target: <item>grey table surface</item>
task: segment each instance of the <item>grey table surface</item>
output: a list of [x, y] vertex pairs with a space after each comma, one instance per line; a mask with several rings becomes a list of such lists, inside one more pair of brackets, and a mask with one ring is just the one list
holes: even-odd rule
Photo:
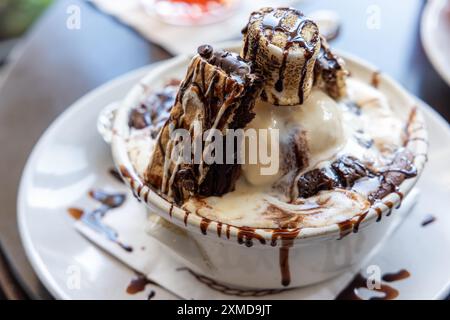
[[[25, 255], [18, 232], [16, 218], [16, 202], [17, 190], [23, 168], [34, 145], [44, 131], [57, 116], [80, 97], [100, 85], [135, 68], [170, 57], [165, 50], [149, 42], [133, 31], [84, 1], [78, 0], [59, 0], [48, 10], [15, 51], [13, 61], [8, 67], [3, 84], [0, 83], [0, 204], [0, 243], [14, 275], [31, 298], [39, 299], [52, 298], [36, 276]], [[431, 105], [446, 119], [450, 121], [450, 89], [433, 69], [424, 53], [419, 36], [419, 23], [425, 0], [340, 0], [303, 1], [299, 8], [307, 12], [320, 8], [336, 10], [343, 21], [341, 33], [332, 45], [359, 56], [371, 62], [403, 84], [408, 90]], [[68, 5], [78, 5], [81, 9], [81, 30], [71, 30], [66, 28], [67, 11]], [[380, 14], [380, 29], [367, 28], [367, 22], [375, 5]]]

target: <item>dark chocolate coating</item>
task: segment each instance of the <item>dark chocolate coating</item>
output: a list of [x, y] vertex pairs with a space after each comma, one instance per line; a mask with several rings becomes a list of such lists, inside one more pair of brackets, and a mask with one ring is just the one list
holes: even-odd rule
[[352, 188], [356, 181], [364, 177], [378, 177], [380, 182], [379, 188], [369, 196], [369, 200], [373, 202], [378, 199], [381, 199], [388, 194], [395, 191], [400, 184], [406, 179], [416, 176], [417, 173], [412, 163], [413, 158], [409, 151], [402, 149], [396, 153], [393, 161], [385, 170], [377, 171], [372, 170], [354, 157], [344, 156], [333, 162], [330, 166], [320, 169], [315, 169], [305, 173], [298, 180], [297, 185], [299, 193], [299, 197], [306, 198], [316, 195], [319, 191], [330, 190], [337, 188], [343, 188], [347, 189]]

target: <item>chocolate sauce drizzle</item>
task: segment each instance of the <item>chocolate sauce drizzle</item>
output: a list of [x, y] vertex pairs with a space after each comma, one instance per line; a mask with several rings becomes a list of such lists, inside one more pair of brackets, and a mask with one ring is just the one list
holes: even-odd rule
[[207, 230], [211, 222], [212, 221], [206, 218], [202, 218], [201, 222], [200, 223], [200, 227], [202, 234], [207, 235]]
[[155, 297], [156, 293], [154, 290], [151, 290], [148, 295], [147, 300], [151, 300]]
[[[150, 284], [157, 285], [156, 283], [148, 279], [145, 275], [138, 273], [135, 278], [133, 278], [126, 288], [126, 292], [131, 295], [133, 295], [144, 291], [147, 285]], [[156, 294], [154, 290], [151, 290], [148, 295], [148, 300], [151, 300], [155, 295]]]
[[273, 289], [251, 290], [239, 289], [230, 287], [226, 285], [220, 283], [210, 278], [199, 274], [186, 267], [182, 267], [177, 269], [177, 271], [185, 271], [191, 274], [197, 280], [211, 289], [219, 292], [226, 295], [236, 296], [243, 297], [260, 297], [275, 294], [289, 290], [290, 289]]
[[296, 228], [294, 229], [276, 229], [272, 231], [271, 246], [277, 246], [278, 239], [281, 239], [281, 245], [279, 251], [279, 261], [281, 276], [281, 282], [283, 286], [288, 286], [291, 281], [291, 276], [289, 264], [289, 252], [290, 248], [294, 245], [294, 241], [297, 237], [301, 229]]
[[371, 84], [374, 88], [379, 88], [380, 83], [380, 79], [381, 73], [380, 71], [376, 71], [372, 73]]
[[[281, 283], [287, 287], [291, 281], [291, 276], [289, 264], [289, 252], [301, 229], [277, 229], [272, 231], [271, 246], [277, 246], [278, 240], [282, 240], [279, 252], [279, 261], [281, 277]], [[308, 20], [299, 21], [293, 30], [288, 30], [282, 25], [282, 21], [287, 15], [286, 11], [281, 17], [276, 17], [274, 11], [263, 18], [262, 25], [263, 29], [272, 29], [272, 34], [276, 31], [282, 31], [288, 34], [288, 41], [284, 50], [286, 60], [290, 48], [296, 43], [305, 48], [305, 52], [313, 53], [314, 48], [306, 43], [299, 33]], [[400, 174], [405, 179], [411, 178], [417, 175], [417, 169], [411, 165], [404, 168], [389, 167], [378, 172], [369, 172], [369, 175], [380, 177], [382, 181], [392, 185], [394, 191], [400, 198], [400, 204], [404, 194], [399, 191], [395, 181], [385, 178], [390, 174]], [[199, 49], [199, 54], [230, 72], [234, 72], [239, 69], [239, 63], [232, 65], [228, 65], [231, 61], [227, 54], [217, 55], [210, 50], [209, 45]], [[255, 228], [243, 227], [237, 227], [237, 242], [251, 248], [254, 244], [252, 240], [256, 239], [263, 245], [267, 244], [265, 238], [256, 232]], [[338, 223], [341, 239], [349, 234], [358, 232], [360, 223], [364, 220], [368, 213], [368, 211], [349, 220]], [[191, 270], [186, 269], [204, 283], [227, 294], [235, 294], [241, 292], [248, 294], [249, 291], [241, 291], [225, 287], [208, 278], [195, 274]], [[340, 297], [351, 296], [357, 297], [353, 287], [361, 287], [361, 283], [365, 284], [364, 276], [358, 275], [354, 280], [351, 291], [341, 293]], [[398, 294], [395, 289], [383, 284], [381, 291], [386, 294], [385, 298], [395, 298]], [[202, 218], [200, 224], [200, 230], [205, 236], [212, 221], [206, 218]], [[276, 85], [278, 91], [283, 91], [283, 77], [284, 71], [280, 70], [280, 78]], [[415, 117], [415, 108], [411, 113], [406, 130], [408, 135], [412, 132], [409, 128]], [[278, 290], [252, 291], [255, 295], [259, 294], [263, 295], [278, 292]], [[219, 239], [222, 235], [223, 227], [222, 223], [218, 222], [216, 231]], [[388, 282], [396, 280], [395, 274], [386, 274], [383, 280]], [[377, 215], [377, 223], [382, 217], [382, 209], [378, 206], [374, 208]], [[231, 238], [231, 226], [227, 224], [225, 228], [225, 235], [227, 239]], [[375, 72], [373, 76], [373, 85], [378, 87], [379, 73]], [[130, 178], [132, 185], [135, 179], [129, 176], [129, 172], [121, 168], [122, 176]], [[203, 72], [205, 61], [196, 66], [195, 72]], [[389, 209], [388, 216], [393, 208], [394, 202], [388, 201], [384, 203]], [[80, 215], [76, 208], [71, 208], [71, 214], [75, 217]], [[187, 227], [189, 212], [185, 210], [184, 223]], [[181, 87], [178, 99], [182, 98], [186, 88]], [[420, 140], [424, 138], [413, 138], [409, 137], [405, 144], [409, 141]], [[402, 274], [396, 277], [407, 277], [406, 270], [402, 270]], [[248, 51], [248, 43], [244, 44], [244, 52]], [[173, 203], [168, 213], [171, 217], [173, 208]], [[208, 96], [212, 92], [204, 92], [202, 96]], [[141, 185], [137, 187], [139, 194], [143, 186]], [[252, 45], [259, 46], [258, 41]], [[253, 51], [254, 55], [258, 49], [257, 47]], [[285, 68], [286, 61], [282, 61]], [[206, 84], [202, 84], [203, 89]], [[414, 132], [419, 131], [415, 128]]]
[[229, 239], [230, 239], [230, 232], [231, 226], [229, 225], [227, 225], [226, 230], [226, 238]]
[[136, 278], [133, 278], [126, 288], [126, 292], [129, 294], [136, 294], [145, 290], [146, 285], [152, 282], [147, 279], [144, 275], [140, 274], [138, 274]]
[[129, 127], [140, 130], [152, 126], [152, 130], [151, 134], [154, 139], [158, 132], [165, 122], [169, 117], [169, 112], [175, 100], [177, 90], [181, 82], [177, 79], [173, 79], [167, 82], [163, 88], [148, 95], [140, 105], [132, 109], [129, 116]]
[[[282, 15], [277, 16], [278, 11], [274, 11], [265, 15], [262, 21], [261, 27], [265, 30], [272, 30], [267, 40], [271, 41], [276, 31], [277, 32], [282, 32], [287, 35], [286, 45], [283, 49], [283, 59], [279, 71], [279, 79], [275, 84], [275, 88], [278, 92], [282, 92], [284, 89], [284, 76], [290, 49], [296, 44], [305, 50], [305, 59], [310, 59], [313, 55], [315, 50], [314, 46], [307, 42], [302, 35], [302, 31], [307, 24], [315, 24], [310, 20], [306, 19], [302, 13], [294, 9], [286, 9]], [[304, 84], [307, 72], [307, 65], [306, 62], [301, 72], [301, 78], [298, 91], [300, 104], [304, 103], [303, 90]], [[299, 18], [294, 27], [289, 29], [282, 23], [292, 12], [300, 17]], [[312, 42], [313, 44], [317, 42], [319, 38], [319, 34], [318, 31], [314, 34]]]
[[76, 220], [80, 220], [82, 217], [84, 213], [84, 210], [78, 208], [72, 207], [71, 207], [67, 210], [69, 214], [70, 215]]
[[[237, 54], [220, 50], [214, 50], [210, 45], [205, 45], [198, 48], [199, 55], [192, 60], [187, 74], [179, 89], [172, 112], [180, 112], [179, 116], [169, 118], [164, 126], [158, 139], [159, 149], [155, 152], [162, 153], [153, 159], [163, 159], [150, 162], [145, 177], [146, 183], [152, 186], [174, 200], [178, 204], [182, 204], [184, 200], [192, 194], [202, 196], [219, 196], [232, 190], [240, 172], [239, 164], [207, 164], [203, 161], [199, 164], [192, 164], [180, 166], [164, 166], [161, 162], [167, 161], [177, 141], [171, 138], [170, 128], [183, 128], [194, 131], [194, 119], [192, 114], [186, 115], [185, 112], [194, 112], [202, 122], [202, 128], [204, 132], [210, 129], [221, 130], [243, 128], [254, 116], [252, 109], [256, 98], [262, 89], [262, 80], [257, 74], [251, 73], [251, 67]], [[188, 89], [194, 92], [200, 101], [195, 111], [193, 109], [185, 110], [185, 95]], [[207, 143], [201, 142], [203, 151]], [[237, 157], [239, 153], [237, 150], [233, 156]]]
[[[286, 70], [289, 51], [295, 44], [304, 49], [305, 55], [305, 59], [308, 60], [314, 55], [315, 45], [319, 40], [319, 33], [317, 28], [310, 42], [306, 41], [302, 34], [302, 32], [306, 25], [315, 25], [315, 23], [304, 16], [302, 12], [292, 8], [282, 8], [274, 9], [264, 12], [263, 18], [261, 12], [256, 12], [252, 13], [248, 24], [242, 31], [243, 35], [248, 32], [248, 26], [262, 17], [261, 26], [261, 32], [265, 33], [267, 29], [271, 31], [267, 37], [268, 41], [272, 41], [273, 37], [276, 32], [283, 32], [287, 37], [286, 43], [283, 49], [283, 59], [279, 71], [279, 77], [275, 84], [275, 89], [279, 92], [284, 91], [284, 75]], [[304, 85], [306, 80], [307, 70], [307, 63], [305, 63], [301, 73], [301, 77], [298, 89], [299, 104], [304, 103]], [[258, 33], [252, 44], [252, 57], [251, 61], [255, 61], [259, 47], [260, 34]], [[289, 28], [284, 22], [290, 14], [295, 14], [298, 18], [295, 25]], [[247, 57], [249, 46], [248, 37], [245, 37], [243, 52], [243, 56]]]
[[108, 171], [111, 176], [119, 182], [123, 184], [124, 182], [120, 174], [117, 170], [116, 168], [110, 168], [109, 171]]
[[219, 222], [217, 224], [217, 232], [218, 238], [221, 238], [222, 230], [222, 224], [223, 223]]
[[432, 223], [434, 223], [436, 221], [436, 217], [432, 215], [427, 215], [424, 219], [421, 224], [422, 227], [425, 227]]
[[393, 273], [388, 273], [384, 275], [383, 274], [382, 280], [388, 282], [393, 282], [405, 279], [410, 277], [410, 273], [406, 269], [402, 269], [397, 272]]
[[[359, 272], [348, 285], [340, 293], [336, 298], [336, 300], [363, 300], [358, 294], [358, 290], [365, 288], [367, 288], [367, 279]], [[375, 296], [368, 299], [370, 300], [392, 300], [398, 297], [399, 294], [398, 290], [386, 284], [381, 283], [379, 289], [375, 288], [370, 291], [382, 293], [385, 295], [381, 297]], [[409, 278], [410, 274], [407, 270], [403, 269], [398, 272], [385, 274], [382, 278], [383, 281], [388, 282], [393, 282]]]
[[73, 207], [68, 209], [69, 214], [76, 219], [79, 220], [95, 231], [105, 236], [109, 240], [119, 245], [123, 249], [128, 252], [132, 252], [134, 248], [119, 241], [118, 233], [113, 229], [103, 223], [102, 218], [111, 210], [119, 207], [124, 203], [126, 198], [125, 194], [117, 193], [109, 193], [99, 190], [89, 190], [89, 196], [96, 201], [100, 202], [101, 206], [92, 211], [85, 211]]
[[[340, 237], [337, 239], [339, 240], [343, 239], [346, 236], [353, 232], [353, 233], [357, 233], [359, 230], [360, 223], [364, 220], [368, 213], [368, 211], [365, 212], [350, 219], [342, 222], [338, 223], [338, 225], [340, 232]], [[379, 218], [381, 219], [381, 210], [380, 213], [378, 217]]]
[[257, 233], [256, 233], [254, 228], [246, 227], [240, 227], [239, 226], [237, 235], [238, 243], [240, 244], [244, 244], [248, 247], [252, 247], [253, 245], [253, 240], [254, 238], [258, 240], [261, 244], [265, 245], [266, 241], [264, 237]]

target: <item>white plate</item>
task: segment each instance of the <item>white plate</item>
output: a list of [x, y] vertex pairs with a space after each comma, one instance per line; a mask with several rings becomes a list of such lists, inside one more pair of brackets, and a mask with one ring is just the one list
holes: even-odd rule
[[445, 8], [449, 0], [429, 0], [423, 12], [421, 24], [421, 37], [424, 48], [431, 62], [436, 70], [447, 83], [450, 87], [450, 14], [445, 12]]
[[[102, 107], [123, 97], [128, 90], [149, 71], [147, 67], [124, 76], [94, 91], [77, 102], [54, 122], [40, 140], [29, 159], [23, 175], [18, 198], [19, 227], [27, 254], [40, 279], [56, 298], [67, 299], [145, 299], [147, 293], [130, 296], [124, 291], [133, 275], [132, 271], [104, 252], [93, 245], [75, 231], [71, 217], [67, 213], [67, 208], [73, 206], [88, 206], [86, 192], [93, 187], [117, 190], [123, 187], [107, 173], [112, 164], [109, 148], [96, 131], [96, 118]], [[429, 163], [418, 185], [423, 191], [418, 205], [396, 232], [387, 246], [382, 248], [372, 261], [390, 273], [407, 268], [412, 276], [395, 284], [403, 299], [444, 298], [448, 294], [450, 283], [450, 255], [442, 255], [450, 246], [450, 216], [447, 211], [450, 206], [450, 171], [448, 165], [450, 158], [450, 149], [442, 147], [450, 145], [450, 130], [448, 124], [429, 107], [420, 103], [428, 124], [431, 144]], [[420, 226], [427, 213], [437, 217], [437, 221], [425, 227]], [[170, 298], [170, 294], [162, 292], [156, 298]], [[80, 288], [74, 288], [74, 280], [80, 280]]]

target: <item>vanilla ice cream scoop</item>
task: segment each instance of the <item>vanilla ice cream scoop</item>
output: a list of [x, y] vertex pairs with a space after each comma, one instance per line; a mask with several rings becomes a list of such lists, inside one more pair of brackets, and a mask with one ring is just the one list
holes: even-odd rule
[[[302, 106], [278, 107], [260, 100], [255, 107], [256, 118], [246, 127], [253, 129], [258, 133], [263, 129], [267, 129], [267, 134], [258, 134], [252, 145], [257, 145], [258, 151], [262, 148], [270, 151], [270, 160], [279, 162], [269, 164], [265, 161], [260, 161], [259, 156], [257, 163], [245, 163], [242, 168], [243, 173], [247, 181], [253, 185], [270, 185], [274, 183], [290, 170], [298, 171], [303, 170], [320, 162], [332, 158], [344, 146], [346, 141], [341, 113], [336, 102], [321, 90], [313, 89], [309, 98]], [[262, 170], [271, 166], [279, 168], [276, 172]], [[247, 154], [255, 151], [246, 147]]]

